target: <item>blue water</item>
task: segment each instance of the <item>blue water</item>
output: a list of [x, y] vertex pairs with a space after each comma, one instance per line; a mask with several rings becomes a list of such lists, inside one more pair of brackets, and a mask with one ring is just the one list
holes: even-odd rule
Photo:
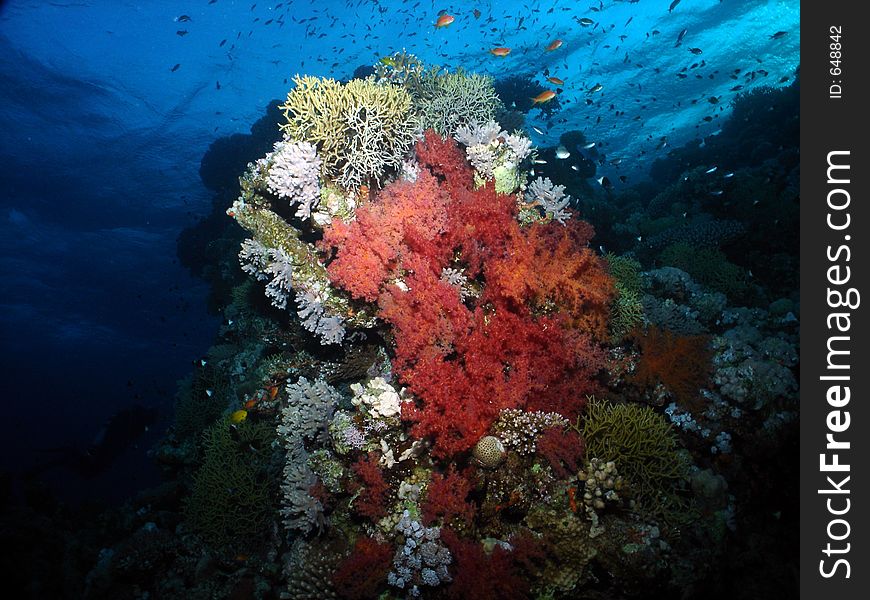
[[[790, 85], [799, 60], [799, 2], [683, 0], [669, 13], [669, 1], [612, 2], [553, 0], [534, 2], [329, 1], [293, 2], [55, 0], [0, 3], [0, 336], [6, 416], [1, 467], [18, 471], [41, 463], [45, 448], [88, 445], [112, 413], [136, 403], [161, 409], [161, 421], [100, 478], [85, 483], [69, 473], [54, 471], [48, 478], [72, 496], [122, 496], [157, 478], [144, 454], [149, 442], [170, 421], [175, 384], [211, 343], [220, 321], [206, 310], [207, 285], [190, 275], [176, 257], [176, 236], [211, 211], [211, 195], [197, 174], [202, 155], [217, 137], [247, 132], [269, 102], [287, 94], [289, 78], [298, 73], [348, 79], [357, 67], [404, 48], [426, 62], [494, 75], [530, 74], [545, 85], [544, 70], [566, 82], [559, 98], [563, 109], [549, 117], [533, 110], [526, 122], [535, 144], [552, 146], [566, 130], [581, 129], [611, 161], [599, 168], [599, 175], [629, 175], [632, 183], [644, 178], [654, 158], [690, 140], [716, 133], [729, 111], [734, 86]], [[433, 26], [441, 10], [456, 16], [454, 24], [438, 30]], [[488, 53], [495, 46], [511, 47], [510, 55], [501, 59]], [[544, 48], [557, 37], [563, 46], [549, 53]]]

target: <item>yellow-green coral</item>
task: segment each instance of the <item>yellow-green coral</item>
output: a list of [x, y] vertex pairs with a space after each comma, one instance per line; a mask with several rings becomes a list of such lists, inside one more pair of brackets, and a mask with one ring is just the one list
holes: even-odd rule
[[587, 405], [582, 431], [586, 446], [586, 455], [615, 463], [639, 506], [651, 514], [664, 517], [673, 513], [674, 509], [682, 503], [676, 491], [683, 486], [688, 475], [688, 464], [679, 450], [675, 433], [668, 421], [649, 407], [636, 404], [611, 404], [592, 398]]
[[372, 180], [382, 181], [388, 170], [397, 170], [414, 141], [420, 124], [412, 110], [412, 98], [404, 88], [388, 84], [379, 84], [372, 78], [351, 81], [343, 84], [332, 79], [306, 76], [294, 78], [295, 88], [289, 92], [285, 104], [281, 105], [286, 121], [280, 126], [286, 137], [314, 144], [322, 161], [321, 174], [328, 181], [347, 189], [353, 189]]

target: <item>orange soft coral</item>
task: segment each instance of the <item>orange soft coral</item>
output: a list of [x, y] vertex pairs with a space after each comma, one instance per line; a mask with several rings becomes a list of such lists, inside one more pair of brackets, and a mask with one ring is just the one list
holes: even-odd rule
[[613, 294], [613, 284], [600, 258], [586, 246], [592, 233], [590, 225], [582, 222], [571, 222], [566, 227], [534, 225], [513, 236], [503, 255], [492, 259], [486, 267], [487, 289], [490, 294], [497, 294], [511, 302], [529, 306], [534, 312], [546, 314], [560, 312], [565, 314], [569, 323], [601, 339], [606, 336], [609, 304]]
[[697, 403], [700, 389], [707, 383], [711, 372], [711, 353], [708, 336], [679, 336], [667, 330], [663, 330], [657, 327], [650, 327], [644, 335], [639, 332], [635, 332], [634, 339], [641, 352], [641, 356], [632, 379], [634, 383], [644, 387], [653, 387], [661, 382], [671, 393], [679, 403], [690, 407]]

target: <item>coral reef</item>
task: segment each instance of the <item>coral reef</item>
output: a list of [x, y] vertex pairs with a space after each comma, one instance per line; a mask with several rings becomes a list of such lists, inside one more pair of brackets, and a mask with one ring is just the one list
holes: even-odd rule
[[[127, 541], [89, 545], [88, 597], [367, 598], [634, 598], [695, 594], [721, 586], [725, 576], [748, 580], [779, 542], [794, 535], [795, 490], [782, 483], [796, 438], [799, 301], [784, 241], [768, 267], [759, 267], [759, 248], [738, 252], [732, 242], [751, 247], [758, 223], [794, 202], [793, 175], [767, 178], [760, 166], [726, 175], [705, 164], [684, 165], [669, 184], [589, 185], [596, 169], [619, 170], [619, 150], [574, 129], [561, 134], [560, 147], [533, 149], [519, 119], [541, 86], [524, 77], [501, 83], [514, 97], [496, 98], [491, 78], [428, 66], [404, 51], [385, 56], [350, 83], [298, 76], [284, 106], [283, 140], [268, 138], [239, 181], [239, 197], [227, 212], [248, 234], [237, 257], [228, 254], [215, 269], [227, 270], [219, 336], [179, 392], [176, 425], [154, 453], [173, 485], [134, 504], [119, 522]], [[220, 250], [238, 249], [238, 232], [225, 235]], [[538, 107], [547, 116], [559, 108], [556, 100]], [[757, 188], [760, 208], [751, 208], [750, 189]], [[773, 285], [758, 275], [782, 277]]]

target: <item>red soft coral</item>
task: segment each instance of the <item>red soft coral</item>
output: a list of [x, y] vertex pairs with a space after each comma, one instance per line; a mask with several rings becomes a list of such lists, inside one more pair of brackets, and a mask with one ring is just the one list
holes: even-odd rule
[[552, 427], [545, 430], [536, 443], [537, 453], [547, 460], [557, 477], [564, 479], [571, 477], [577, 473], [584, 451], [584, 442], [577, 432], [556, 427]]
[[522, 576], [522, 568], [528, 556], [524, 552], [521, 557], [497, 544], [488, 556], [479, 541], [460, 538], [452, 531], [445, 528], [440, 536], [448, 547], [453, 557], [453, 582], [446, 591], [447, 597], [462, 600], [477, 598], [484, 598], [496, 600], [522, 600], [530, 597], [530, 586], [528, 578]]
[[430, 526], [437, 518], [446, 525], [459, 523], [470, 526], [473, 521], [475, 512], [475, 505], [466, 499], [472, 490], [472, 485], [468, 478], [455, 472], [452, 468], [446, 476], [439, 473], [434, 473], [426, 491], [426, 498], [422, 505], [423, 519], [424, 524]]
[[381, 470], [378, 466], [378, 456], [376, 452], [371, 452], [366, 456], [360, 457], [352, 466], [354, 473], [361, 479], [362, 485], [354, 481], [352, 486], [358, 494], [353, 504], [353, 508], [357, 513], [374, 521], [381, 519], [387, 514], [387, 499], [390, 487], [384, 478]]
[[351, 554], [340, 563], [332, 578], [334, 587], [340, 596], [348, 600], [366, 600], [378, 597], [379, 590], [385, 582], [388, 573], [391, 567], [394, 552], [391, 545], [379, 542], [367, 537], [358, 539]]
[[465, 157], [465, 153], [451, 137], [441, 138], [434, 130], [430, 129], [424, 133], [424, 138], [416, 144], [416, 155], [419, 163], [444, 179], [449, 189], [454, 193], [460, 189], [470, 189], [473, 185], [473, 172]]
[[[605, 358], [597, 341], [604, 338], [612, 282], [598, 258], [586, 247], [593, 230], [585, 223], [538, 225], [523, 229], [516, 220], [516, 197], [496, 194], [491, 184], [473, 190], [473, 173], [456, 143], [429, 131], [416, 148], [421, 168], [416, 182], [391, 183], [373, 202], [359, 209], [354, 224], [335, 223], [324, 235], [323, 248], [337, 248], [336, 258], [327, 266], [332, 281], [350, 291], [354, 297], [379, 303], [379, 316], [392, 327], [395, 338], [394, 372], [416, 397], [418, 402], [403, 404], [403, 418], [413, 421], [413, 435], [434, 438], [433, 455], [441, 457], [469, 449], [486, 432], [503, 408], [556, 411], [570, 418], [581, 410], [585, 394], [593, 392]], [[444, 268], [462, 268], [470, 286], [480, 293], [464, 299], [465, 291], [443, 279]]]
[[370, 301], [376, 301], [383, 284], [396, 275], [406, 257], [416, 253], [416, 249], [428, 244], [427, 251], [435, 258], [439, 253], [437, 239], [445, 230], [447, 223], [447, 205], [449, 198], [432, 175], [422, 170], [415, 183], [399, 181], [382, 191], [375, 201], [357, 209], [355, 221], [347, 225], [337, 218], [324, 232], [321, 248], [340, 248], [337, 256], [327, 267], [331, 280], [348, 290], [354, 297]]

